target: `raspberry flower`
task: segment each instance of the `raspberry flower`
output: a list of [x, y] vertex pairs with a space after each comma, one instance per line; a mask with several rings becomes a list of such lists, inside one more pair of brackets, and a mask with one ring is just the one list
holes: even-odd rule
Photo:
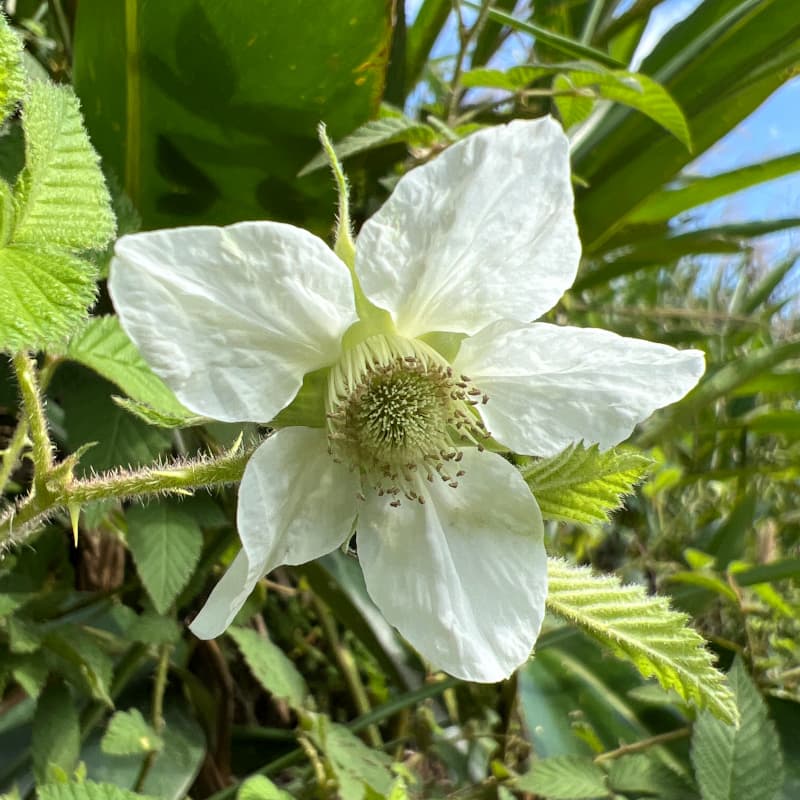
[[535, 500], [518, 471], [496, 449], [547, 457], [580, 440], [608, 447], [625, 439], [640, 420], [684, 395], [703, 373], [703, 354], [618, 336], [605, 331], [528, 323], [550, 309], [574, 280], [581, 251], [573, 211], [567, 139], [556, 122], [522, 120], [474, 134], [403, 177], [386, 203], [361, 229], [354, 250], [348, 232], [333, 250], [305, 230], [273, 222], [247, 222], [225, 227], [193, 227], [124, 236], [118, 243], [108, 286], [123, 325], [150, 364], [189, 410], [217, 420], [271, 423], [276, 430], [253, 454], [240, 484], [237, 523], [243, 547], [190, 627], [202, 639], [225, 631], [259, 579], [278, 565], [303, 563], [336, 549], [355, 534], [368, 592], [386, 617], [431, 664], [463, 679], [490, 682], [505, 678], [528, 658], [543, 620], [547, 581], [542, 518]]

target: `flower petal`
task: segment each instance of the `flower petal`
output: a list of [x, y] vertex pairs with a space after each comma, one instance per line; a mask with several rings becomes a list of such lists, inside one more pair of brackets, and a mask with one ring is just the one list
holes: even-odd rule
[[403, 501], [398, 509], [389, 506], [385, 498], [369, 497], [358, 519], [358, 550], [369, 594], [390, 623], [433, 665], [467, 681], [493, 682], [506, 678], [528, 658], [541, 626], [545, 609], [547, 567], [541, 515], [533, 496], [517, 470], [498, 455], [465, 448], [462, 464], [465, 474], [456, 490], [439, 481], [425, 487], [426, 504]]
[[356, 513], [356, 495], [359, 489], [358, 478], [344, 466], [333, 461], [328, 452], [325, 432], [319, 429], [295, 427], [279, 431], [266, 440], [256, 451], [248, 463], [239, 490], [237, 525], [243, 548], [190, 627], [197, 637], [208, 639], [220, 635], [232, 621], [261, 577], [279, 565], [304, 563], [334, 550], [351, 534]]
[[704, 354], [696, 350], [678, 350], [662, 344], [622, 337], [609, 331], [542, 324], [524, 325], [502, 320], [463, 341], [453, 368], [468, 375], [490, 398], [479, 410], [492, 436], [518, 453], [534, 455], [553, 455], [574, 442], [598, 443], [604, 449], [625, 440], [637, 425], [657, 409], [677, 401], [696, 385], [704, 370]]
[[433, 331], [473, 333], [500, 317], [530, 322], [552, 307], [574, 280], [580, 255], [580, 244], [573, 212], [568, 143], [559, 124], [550, 118], [533, 121], [519, 121], [478, 132], [453, 145], [434, 160], [404, 176], [382, 208], [362, 227], [357, 243], [356, 268], [363, 290], [372, 302], [391, 311], [400, 332], [409, 337]]
[[181, 402], [196, 413], [226, 421], [269, 421], [295, 396], [306, 373], [337, 360], [342, 334], [356, 320], [351, 280], [347, 269], [319, 238], [289, 225], [267, 222], [244, 222], [224, 228], [192, 227], [123, 236], [117, 244], [108, 287], [123, 326], [156, 373], [166, 381]]

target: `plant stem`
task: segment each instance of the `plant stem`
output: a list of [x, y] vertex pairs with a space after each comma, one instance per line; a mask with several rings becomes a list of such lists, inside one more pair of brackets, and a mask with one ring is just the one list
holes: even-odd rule
[[48, 498], [47, 478], [53, 467], [53, 453], [35, 363], [27, 353], [22, 352], [15, 355], [12, 360], [21, 397], [23, 409], [29, 430], [32, 446], [32, 456], [34, 467], [34, 494], [41, 499]]
[[26, 419], [21, 419], [18, 423], [11, 439], [6, 449], [2, 451], [2, 460], [0, 463], [0, 493], [4, 492], [6, 487], [9, 482], [11, 477], [19, 462], [23, 450], [28, 442], [28, 427]]
[[[151, 720], [153, 728], [156, 734], [160, 735], [164, 728], [165, 723], [163, 715], [163, 702], [166, 689], [170, 658], [173, 647], [169, 644], [163, 644], [159, 649], [159, 658], [156, 671], [152, 702], [152, 716]], [[141, 792], [145, 781], [157, 757], [157, 750], [150, 750], [145, 757], [135, 784], [134, 791]]]
[[679, 729], [656, 735], [640, 741], [623, 745], [615, 749], [602, 753], [594, 758], [594, 762], [599, 763], [605, 761], [612, 760], [626, 755], [643, 751], [655, 746], [686, 737], [690, 734], [690, 730], [687, 726]]
[[[39, 524], [57, 510], [106, 498], [122, 499], [169, 493], [184, 494], [191, 490], [234, 483], [240, 480], [254, 447], [231, 451], [218, 458], [204, 457], [159, 468], [147, 467], [131, 472], [108, 473], [85, 479], [75, 480], [68, 477], [61, 486], [44, 486], [44, 493], [32, 492], [16, 506], [6, 510], [0, 517], [0, 549], [26, 540], [36, 531]], [[40, 479], [43, 485], [50, 475], [44, 473]], [[37, 475], [41, 474], [37, 463]]]

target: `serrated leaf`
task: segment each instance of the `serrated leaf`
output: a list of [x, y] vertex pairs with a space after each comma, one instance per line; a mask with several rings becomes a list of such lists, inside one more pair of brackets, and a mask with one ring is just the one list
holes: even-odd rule
[[579, 756], [563, 755], [536, 761], [531, 770], [515, 781], [515, 788], [522, 791], [535, 793], [552, 800], [591, 800], [609, 797], [609, 791], [606, 784], [606, 773], [590, 759]]
[[92, 369], [117, 386], [135, 401], [146, 404], [159, 414], [180, 418], [191, 418], [193, 414], [183, 407], [163, 381], [153, 373], [121, 326], [118, 317], [109, 315], [93, 318], [70, 340], [66, 352], [67, 357]]
[[572, 70], [601, 73], [609, 71], [604, 67], [588, 62], [575, 61], [571, 62], [559, 62], [548, 64], [535, 64], [519, 65], [503, 70], [480, 67], [465, 72], [460, 79], [461, 85], [466, 88], [475, 87], [480, 87], [502, 89], [509, 91], [517, 91], [525, 88], [538, 79], [547, 75]]
[[80, 729], [78, 715], [70, 691], [64, 683], [52, 683], [43, 691], [38, 700], [33, 722], [32, 741], [32, 756], [37, 783], [41, 785], [49, 782], [51, 766], [57, 767], [67, 773], [71, 773], [77, 762], [80, 750]]
[[375, 794], [384, 798], [392, 789], [393, 777], [389, 769], [391, 761], [385, 754], [366, 745], [346, 727], [332, 722], [327, 717], [320, 715], [315, 718], [315, 724], [310, 732], [310, 736], [314, 742], [324, 753], [327, 761], [338, 782], [338, 796], [343, 800], [363, 800]]
[[686, 119], [680, 107], [665, 88], [648, 76], [638, 73], [616, 70], [601, 72], [595, 71], [571, 70], [565, 74], [569, 85], [576, 90], [590, 90], [600, 98], [624, 104], [645, 114], [671, 133], [690, 150], [692, 149], [691, 137]]
[[26, 139], [26, 164], [15, 187], [16, 215], [14, 241], [61, 247], [77, 251], [103, 248], [115, 234], [115, 223], [110, 200], [98, 159], [84, 128], [78, 99], [70, 88], [34, 82], [24, 106], [23, 123]]
[[293, 708], [302, 709], [309, 691], [303, 678], [282, 650], [269, 640], [251, 629], [233, 627], [228, 629], [228, 634], [233, 638], [243, 655], [254, 676], [263, 687], [275, 697], [286, 701]]
[[134, 507], [128, 510], [126, 517], [128, 524], [127, 542], [142, 581], [158, 613], [164, 614], [180, 592], [187, 584], [199, 559], [203, 543], [202, 532], [193, 517], [164, 503], [141, 507]]
[[735, 700], [722, 674], [713, 667], [713, 658], [700, 635], [687, 625], [688, 617], [671, 609], [666, 598], [647, 595], [643, 587], [635, 585], [622, 586], [617, 576], [595, 576], [588, 568], [572, 566], [559, 559], [550, 559], [548, 563], [549, 584], [547, 606], [551, 612], [576, 625], [608, 648], [617, 656], [632, 662], [644, 677], [655, 677], [665, 689], [674, 689], [681, 698], [709, 711], [725, 722], [735, 723], [738, 717]]
[[265, 776], [261, 775], [257, 775], [248, 779], [241, 784], [237, 794], [237, 800], [293, 800], [292, 795], [285, 791], [279, 788]]
[[647, 797], [654, 795], [660, 800], [696, 800], [698, 796], [696, 788], [687, 777], [676, 772], [664, 763], [646, 755], [629, 755], [614, 760], [609, 769], [609, 783], [615, 792], [638, 797], [640, 795]]
[[624, 496], [632, 493], [633, 489], [643, 478], [652, 462], [643, 455], [632, 451], [611, 449], [601, 452], [596, 444], [587, 449], [582, 443], [575, 443], [556, 456], [541, 459], [522, 467], [523, 476], [531, 488], [545, 518], [584, 523], [606, 522], [610, 512], [620, 507]]
[[567, 130], [585, 120], [593, 111], [596, 101], [596, 96], [590, 90], [582, 88], [573, 83], [567, 75], [561, 74], [555, 76], [552, 87], [555, 92], [554, 100], [564, 128]]
[[71, 684], [81, 686], [93, 697], [109, 707], [113, 707], [113, 702], [110, 695], [113, 672], [113, 663], [110, 657], [99, 647], [95, 638], [80, 627], [72, 625], [62, 625], [47, 635], [43, 651], [51, 668], [63, 675]]
[[[368, 122], [358, 128], [351, 134], [335, 144], [334, 149], [339, 159], [344, 159], [355, 154], [395, 143], [405, 142], [411, 145], [430, 145], [438, 136], [437, 132], [429, 125], [417, 122], [404, 116], [390, 116]], [[297, 175], [301, 177], [327, 165], [327, 155], [320, 153], [307, 163]]]
[[25, 91], [25, 77], [22, 62], [23, 43], [10, 27], [4, 16], [0, 13], [0, 123], [2, 123], [13, 110], [15, 105], [23, 98]]
[[0, 249], [0, 349], [12, 352], [24, 349], [38, 350], [61, 345], [87, 315], [89, 306], [94, 302], [96, 290], [96, 269], [90, 263], [57, 248], [27, 244], [13, 244]]
[[114, 785], [86, 780], [79, 783], [53, 783], [38, 787], [38, 800], [157, 800], [156, 798], [126, 790]]
[[727, 677], [739, 709], [740, 721], [738, 728], [726, 725], [707, 713], [700, 716], [693, 731], [691, 756], [703, 800], [775, 800], [783, 784], [783, 770], [781, 746], [775, 726], [768, 718], [766, 705], [759, 691], [747, 673], [742, 661], [737, 657]]
[[169, 644], [175, 644], [181, 636], [181, 629], [175, 619], [151, 613], [145, 613], [137, 618], [126, 631], [126, 635], [130, 640], [152, 645]]
[[132, 709], [128, 711], [118, 711], [111, 718], [101, 741], [101, 747], [104, 753], [115, 755], [132, 755], [160, 751], [163, 747], [163, 741], [148, 722], [144, 718], [138, 709]]

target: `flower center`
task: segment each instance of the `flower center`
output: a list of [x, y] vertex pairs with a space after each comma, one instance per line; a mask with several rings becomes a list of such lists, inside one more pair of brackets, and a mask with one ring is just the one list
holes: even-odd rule
[[345, 352], [329, 374], [326, 404], [329, 450], [334, 458], [358, 470], [362, 480], [362, 490], [373, 489], [380, 495], [391, 495], [391, 505], [399, 505], [401, 495], [424, 503], [419, 487], [421, 478], [432, 482], [437, 476], [455, 489], [463, 472], [457, 466], [461, 458], [460, 445], [474, 445], [482, 449], [480, 441], [489, 435], [473, 406], [488, 400], [465, 376], [456, 376], [445, 359], [425, 343], [393, 335], [377, 335], [368, 338]]

